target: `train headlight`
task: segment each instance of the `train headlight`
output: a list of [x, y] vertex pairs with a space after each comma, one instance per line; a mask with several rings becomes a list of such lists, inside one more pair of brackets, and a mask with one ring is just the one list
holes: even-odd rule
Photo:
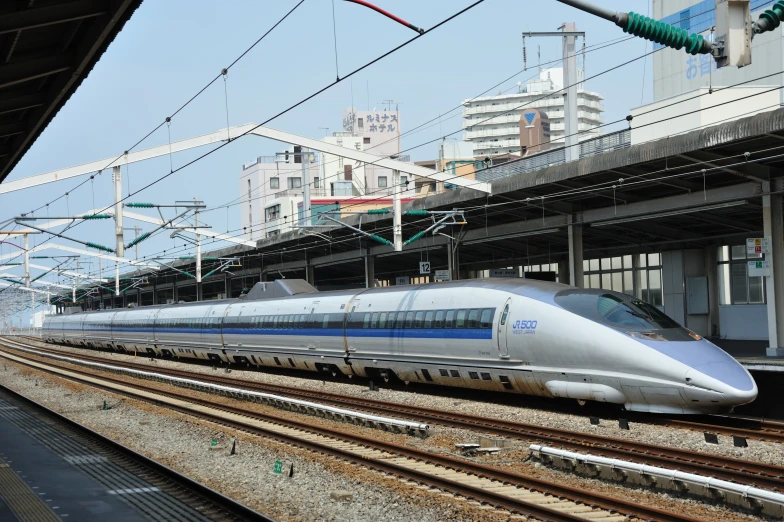
[[658, 341], [668, 341], [665, 337], [653, 332], [646, 332], [628, 331], [627, 334], [631, 337], [637, 339], [649, 340]]
[[698, 340], [696, 341], [702, 340], [702, 337], [698, 334], [695, 333], [689, 330], [687, 330], [688, 335], [695, 340]]

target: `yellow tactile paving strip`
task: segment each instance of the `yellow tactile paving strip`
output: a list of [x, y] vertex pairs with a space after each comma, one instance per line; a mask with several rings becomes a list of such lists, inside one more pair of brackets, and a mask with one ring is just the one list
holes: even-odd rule
[[32, 489], [27, 486], [7, 464], [0, 462], [0, 495], [20, 522], [56, 522], [60, 520], [39, 498]]

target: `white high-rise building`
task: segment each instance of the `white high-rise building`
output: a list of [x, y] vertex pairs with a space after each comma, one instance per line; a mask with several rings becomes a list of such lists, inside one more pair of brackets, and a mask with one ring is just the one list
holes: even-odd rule
[[[550, 122], [551, 148], [564, 145], [564, 111], [563, 70], [559, 68], [541, 70], [538, 80], [530, 80], [515, 93], [483, 97], [464, 101], [463, 126], [466, 131], [463, 140], [473, 142], [476, 156], [481, 156], [512, 153], [520, 154], [519, 124], [522, 112], [531, 109], [538, 109], [548, 115]], [[603, 97], [597, 93], [584, 90], [582, 83], [578, 87], [578, 128], [581, 133], [579, 137], [580, 141], [596, 137], [599, 133], [598, 126], [604, 123], [602, 115], [604, 108], [602, 103]], [[578, 79], [583, 80], [583, 71], [578, 69]]]

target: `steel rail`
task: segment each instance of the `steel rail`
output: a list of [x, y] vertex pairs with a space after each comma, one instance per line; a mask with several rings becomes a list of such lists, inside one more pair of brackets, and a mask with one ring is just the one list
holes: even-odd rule
[[[111, 385], [130, 386], [128, 381], [77, 369], [49, 361], [43, 362], [28, 354], [13, 354], [29, 362], [20, 363], [39, 370], [32, 362], [62, 369], [78, 375], [74, 376], [60, 376], [90, 386], [125, 395], [240, 430], [306, 448], [413, 481], [430, 485], [516, 513], [525, 514], [549, 521], [577, 521], [585, 518], [556, 510], [441, 477], [421, 472], [390, 462], [360, 458], [338, 448], [259, 427], [234, 421], [203, 410], [198, 411], [170, 404], [163, 404], [137, 391], [163, 396], [200, 406], [295, 429], [405, 457], [445, 468], [483, 477], [582, 504], [647, 520], [659, 520], [665, 522], [696, 522], [693, 518], [564, 485], [554, 483], [508, 471], [418, 449], [332, 429], [313, 426], [303, 422], [275, 417], [237, 406], [231, 406], [196, 397], [191, 394], [165, 391], [134, 381], [132, 390], [118, 390]], [[101, 379], [109, 384], [95, 383], [90, 379]]]
[[[158, 372], [174, 376], [203, 380], [211, 383], [245, 387], [252, 390], [269, 392], [360, 409], [372, 412], [405, 416], [415, 420], [457, 428], [482, 431], [487, 433], [524, 440], [540, 440], [566, 448], [584, 450], [588, 447], [592, 453], [607, 457], [635, 460], [646, 464], [682, 470], [778, 491], [784, 491], [784, 467], [729, 457], [655, 445], [641, 442], [499, 419], [371, 399], [343, 395], [331, 392], [306, 390], [248, 380], [210, 375], [182, 370], [158, 368]], [[133, 363], [122, 363], [126, 366], [149, 371], [149, 365], [140, 365]], [[79, 354], [86, 360], [105, 362], [105, 358]], [[35, 346], [36, 349], [56, 354], [60, 352]], [[711, 428], [716, 432], [717, 426], [705, 426]]]

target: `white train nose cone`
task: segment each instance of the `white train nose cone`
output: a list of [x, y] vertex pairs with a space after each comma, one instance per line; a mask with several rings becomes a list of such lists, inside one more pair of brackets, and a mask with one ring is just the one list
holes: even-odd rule
[[722, 384], [721, 389], [715, 390], [720, 392], [724, 395], [727, 404], [736, 405], [745, 404], [752, 401], [757, 397], [758, 391], [756, 384], [751, 376], [743, 366], [733, 359], [730, 361], [712, 362], [695, 365], [687, 375], [697, 372], [716, 380]]

